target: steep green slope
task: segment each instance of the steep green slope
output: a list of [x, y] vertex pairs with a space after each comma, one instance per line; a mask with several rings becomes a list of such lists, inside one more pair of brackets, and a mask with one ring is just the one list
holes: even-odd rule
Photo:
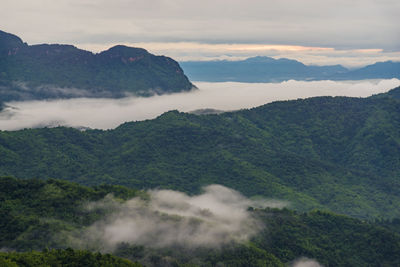
[[94, 267], [110, 267], [114, 266], [123, 267], [138, 267], [143, 266], [137, 263], [133, 263], [127, 260], [119, 258], [109, 254], [92, 253], [88, 251], [81, 251], [68, 249], [66, 250], [45, 250], [41, 252], [36, 252], [34, 251], [21, 253], [13, 252], [6, 253], [4, 252], [0, 252], [0, 266], [5, 267], [11, 267], [24, 266], [28, 267], [51, 266], [66, 266], [77, 267], [81, 266]]
[[[251, 209], [250, 213], [266, 225], [265, 229], [245, 244], [228, 244], [220, 249], [211, 248], [187, 249], [171, 247], [157, 249], [124, 243], [120, 244], [114, 254], [150, 266], [215, 266], [223, 264], [227, 266], [283, 266], [282, 262], [287, 263], [302, 257], [312, 258], [327, 266], [396, 266], [400, 264], [400, 235], [375, 224], [335, 214], [317, 211], [306, 213], [298, 213], [284, 209]], [[105, 210], [88, 210], [83, 208], [89, 201], [100, 200], [108, 193], [112, 192], [121, 202], [134, 196], [148, 197], [145, 193], [118, 186], [87, 187], [60, 180], [24, 180], [2, 177], [0, 183], [1, 214], [0, 219], [0, 246], [20, 251], [41, 250], [45, 248], [66, 248], [69, 244], [60, 236], [76, 229], [83, 229], [106, 214]], [[42, 253], [34, 252], [21, 254], [17, 253], [0, 253], [0, 264], [5, 261], [9, 264], [35, 261], [40, 263], [72, 261], [70, 263], [86, 261], [92, 265], [99, 261], [101, 265], [106, 262], [111, 264], [120, 262], [130, 267], [129, 263], [109, 255], [93, 254], [86, 251], [68, 250], [46, 250]]]
[[144, 49], [128, 47], [119, 45], [97, 54], [82, 50], [70, 45], [46, 44], [29, 46], [16, 36], [0, 31], [0, 97], [3, 101], [16, 100], [54, 98], [87, 97], [121, 97], [129, 93], [140, 95], [146, 95], [186, 91], [191, 90], [193, 86], [184, 74], [178, 63], [170, 58], [162, 56], [156, 56], [149, 53]]
[[96, 201], [102, 199], [107, 195], [111, 193], [116, 197], [122, 199], [126, 199], [142, 195], [138, 191], [124, 187], [103, 185], [98, 187], [90, 188], [59, 180], [19, 180], [12, 178], [1, 177], [0, 183], [0, 247], [10, 247], [21, 250], [41, 249], [47, 246], [60, 246], [57, 241], [52, 238], [55, 233], [74, 229], [78, 226], [87, 225], [102, 217], [103, 213], [88, 212], [83, 209], [83, 205], [89, 201]]
[[292, 260], [300, 255], [310, 258], [317, 259], [323, 266], [398, 266], [400, 263], [400, 248], [399, 235], [390, 231], [362, 221], [344, 216], [318, 211], [314, 211], [309, 213], [297, 214], [287, 210], [268, 210], [258, 212], [268, 226], [267, 230], [253, 241], [258, 247], [273, 253], [277, 257], [284, 262]]
[[174, 111], [166, 113], [154, 120], [124, 124], [113, 130], [106, 131], [90, 130], [82, 132], [71, 128], [34, 129], [11, 132], [0, 132], [0, 175], [12, 175], [23, 178], [38, 177], [60, 178], [86, 184], [112, 183], [140, 188], [158, 187], [171, 188], [193, 193], [198, 191], [201, 186], [213, 183], [219, 183], [236, 189], [248, 196], [261, 195], [290, 201], [293, 208], [304, 210], [323, 207], [333, 211], [363, 218], [370, 217], [395, 217], [400, 215], [398, 208], [400, 204], [400, 101], [389, 97], [360, 98], [332, 97], [320, 97], [302, 100], [277, 102], [249, 110], [213, 115], [198, 116]]
[[378, 94], [377, 95], [373, 95], [372, 98], [379, 97], [389, 97], [391, 98], [400, 99], [400, 87], [398, 87], [394, 89], [389, 91], [390, 92]]

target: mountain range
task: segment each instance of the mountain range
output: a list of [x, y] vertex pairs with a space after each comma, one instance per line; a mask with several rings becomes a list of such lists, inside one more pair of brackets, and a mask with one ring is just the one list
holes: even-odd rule
[[138, 188], [167, 188], [190, 193], [197, 193], [202, 186], [215, 183], [224, 185], [237, 190], [249, 197], [256, 195], [288, 201], [291, 207], [303, 211], [320, 208], [360, 218], [387, 218], [400, 217], [398, 207], [400, 203], [400, 129], [400, 102], [398, 98], [400, 87], [387, 93], [367, 98], [333, 97], [318, 97], [300, 100], [276, 102], [248, 110], [206, 115], [199, 115], [170, 111], [153, 120], [125, 123], [112, 130], [90, 130], [82, 131], [66, 127], [31, 129], [10, 132], [0, 131], [0, 175], [9, 175], [21, 178], [59, 178], [90, 185], [105, 183], [122, 185]]
[[182, 61], [180, 63], [185, 72], [192, 81], [223, 82], [231, 81], [238, 82], [278, 82], [290, 80], [303, 80], [307, 81], [320, 80], [351, 80], [374, 79], [379, 79], [400, 78], [400, 62], [391, 62], [393, 61], [380, 62], [354, 70], [350, 70], [340, 65], [322, 66], [306, 65], [298, 61], [284, 58], [276, 59], [270, 57], [258, 56], [238, 61], [229, 61], [225, 60], [215, 61]]
[[158, 94], [188, 91], [194, 88], [176, 61], [168, 57], [151, 55], [144, 49], [118, 45], [100, 53], [96, 54], [68, 45], [51, 44], [29, 45], [25, 43], [17, 36], [0, 31], [0, 99], [4, 102], [14, 100], [84, 97], [123, 97], [127, 95], [137, 95], [146, 96]]

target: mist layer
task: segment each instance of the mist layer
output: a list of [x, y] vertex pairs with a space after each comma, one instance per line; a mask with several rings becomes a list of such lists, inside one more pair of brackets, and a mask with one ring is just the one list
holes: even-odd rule
[[141, 120], [152, 119], [167, 111], [175, 109], [185, 112], [201, 109], [209, 108], [227, 111], [254, 107], [279, 100], [290, 100], [318, 96], [334, 96], [367, 97], [374, 94], [386, 92], [400, 85], [400, 80], [396, 79], [389, 80], [342, 81], [317, 81], [309, 82], [292, 80], [280, 83], [240, 83], [234, 82], [212, 83], [200, 82], [195, 85], [200, 89], [190, 92], [156, 96], [147, 98], [139, 97], [128, 97], [120, 99], [94, 98], [80, 98], [64, 100], [38, 101], [12, 102], [0, 113], [0, 130], [15, 130], [25, 128], [52, 126], [59, 126], [86, 127], [102, 129], [114, 128], [124, 122]]

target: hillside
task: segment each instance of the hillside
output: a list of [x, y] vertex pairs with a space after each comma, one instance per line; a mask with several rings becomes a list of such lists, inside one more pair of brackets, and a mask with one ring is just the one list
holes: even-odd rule
[[240, 82], [278, 82], [290, 80], [303, 80], [307, 81], [314, 80], [352, 80], [375, 79], [381, 79], [400, 78], [400, 62], [380, 62], [354, 70], [350, 70], [340, 65], [322, 66], [306, 65], [298, 61], [284, 58], [276, 59], [269, 57], [262, 57], [258, 56], [243, 60], [235, 61], [220, 60], [212, 61], [182, 61], [180, 63], [185, 72], [192, 81], [223, 82], [229, 81]]
[[[169, 188], [195, 194], [203, 185], [217, 183], [236, 189], [248, 196], [260, 195], [289, 201], [292, 208], [303, 210], [321, 208], [361, 218], [386, 218], [399, 217], [400, 193], [399, 175], [400, 171], [400, 103], [396, 98], [380, 96], [368, 98], [320, 97], [301, 100], [276, 102], [253, 109], [215, 115], [196, 115], [171, 111], [153, 120], [126, 123], [113, 130], [104, 131], [94, 130], [81, 131], [65, 127], [54, 128], [28, 129], [12, 132], [0, 131], [0, 175], [10, 175], [22, 178], [59, 178], [90, 185], [105, 183], [124, 185], [136, 188]], [[387, 95], [394, 95], [400, 88], [396, 88]]]
[[128, 94], [147, 95], [187, 91], [191, 90], [193, 86], [184, 74], [178, 63], [172, 59], [164, 56], [156, 56], [149, 53], [144, 49], [118, 45], [100, 53], [94, 54], [88, 51], [82, 50], [70, 45], [50, 44], [28, 45], [15, 35], [0, 31], [0, 97], [1, 101], [36, 99], [82, 97], [122, 97]]
[[[142, 263], [146, 266], [238, 266], [282, 266], [302, 257], [312, 258], [327, 266], [395, 266], [400, 264], [400, 235], [375, 224], [344, 216], [320, 211], [314, 211], [307, 213], [298, 213], [285, 209], [265, 209], [249, 209], [250, 215], [260, 220], [265, 228], [247, 242], [227, 244], [219, 249], [203, 247], [198, 249], [177, 247], [157, 248], [139, 245], [134, 243], [121, 243], [112, 254]], [[24, 180], [2, 177], [0, 181], [1, 214], [0, 218], [1, 246], [22, 251], [40, 250], [47, 248], [65, 249], [69, 245], [67, 236], [77, 230], [86, 231], [88, 226], [107, 215], [111, 211], [106, 209], [89, 210], [84, 208], [89, 201], [101, 201], [109, 193], [113, 193], [120, 204], [135, 196], [147, 197], [145, 193], [122, 187], [105, 186], [90, 188], [64, 181], [51, 179], [46, 181], [36, 180]], [[133, 264], [113, 256], [69, 249], [63, 250], [45, 250], [41, 253], [36, 252], [22, 253], [0, 253], [0, 262], [63, 262], [67, 260], [80, 263], [97, 261], [104, 264], [124, 264], [129, 267]], [[180, 219], [178, 215], [164, 215], [165, 220], [170, 216], [176, 220]]]
[[10, 267], [27, 266], [31, 267], [48, 266], [69, 266], [104, 267], [110, 267], [114, 266], [123, 267], [138, 267], [143, 266], [137, 263], [133, 263], [127, 260], [119, 258], [109, 254], [93, 253], [86, 251], [79, 251], [71, 249], [63, 250], [50, 250], [46, 249], [41, 252], [32, 251], [23, 253], [13, 252], [6, 253], [4, 252], [0, 252], [0, 266], [5, 267]]

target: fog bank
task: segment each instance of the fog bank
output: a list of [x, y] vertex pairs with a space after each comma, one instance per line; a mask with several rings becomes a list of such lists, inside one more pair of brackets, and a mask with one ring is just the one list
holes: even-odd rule
[[62, 125], [66, 126], [79, 127], [83, 126], [92, 128], [107, 129], [114, 128], [124, 122], [141, 120], [152, 119], [167, 111], [175, 109], [185, 112], [207, 108], [227, 111], [254, 107], [279, 100], [288, 100], [318, 96], [340, 96], [365, 97], [375, 94], [385, 92], [400, 85], [400, 80], [396, 79], [384, 80], [342, 81], [315, 81], [309, 82], [292, 80], [280, 83], [245, 83], [229, 82], [217, 83], [199, 82], [195, 85], [200, 89], [191, 92], [179, 93], [167, 95], [155, 96], [147, 98], [139, 97], [129, 97], [121, 99], [94, 98], [80, 98], [64, 100], [36, 101], [15, 102], [7, 103], [7, 107], [0, 113], [0, 130], [15, 130], [25, 128]]
[[233, 242], [244, 242], [263, 228], [262, 224], [248, 212], [248, 207], [258, 207], [262, 208], [269, 207], [285, 206], [285, 202], [247, 199], [238, 192], [220, 185], [210, 185], [203, 188], [203, 193], [199, 195], [189, 196], [184, 193], [170, 190], [153, 190], [147, 191], [150, 197], [148, 201], [138, 198], [134, 198], [123, 203], [117, 201], [109, 196], [101, 201], [88, 204], [86, 208], [91, 211], [100, 209], [110, 211], [106, 218], [96, 222], [82, 232], [71, 234], [71, 243], [73, 247], [95, 248], [104, 251], [112, 251], [122, 242], [134, 245], [143, 245], [148, 247], [159, 248], [174, 246], [179, 246], [187, 248], [206, 247], [217, 248], [222, 245]]

